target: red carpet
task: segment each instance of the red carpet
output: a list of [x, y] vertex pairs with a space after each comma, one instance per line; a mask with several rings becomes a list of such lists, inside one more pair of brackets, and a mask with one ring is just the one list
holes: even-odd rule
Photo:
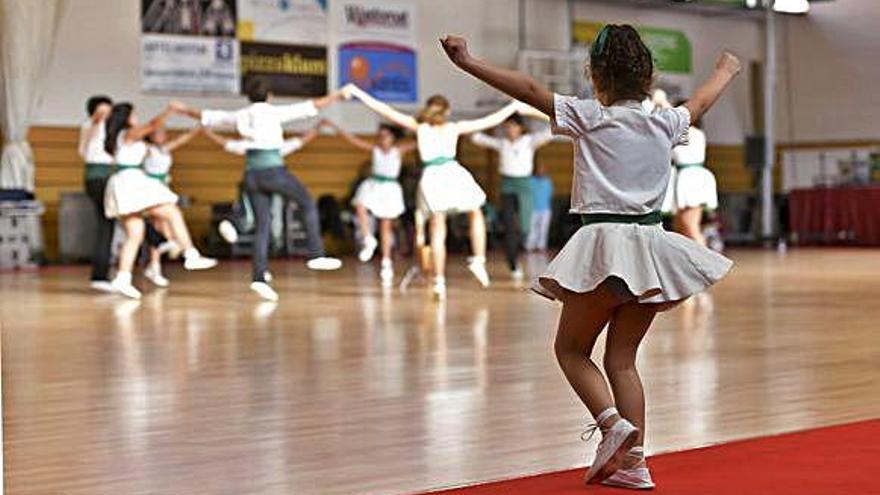
[[[655, 456], [648, 461], [657, 487], [650, 493], [684, 495], [847, 495], [880, 494], [880, 419], [864, 422], [724, 444], [710, 447]], [[594, 485], [586, 486], [582, 484], [583, 468], [439, 492], [445, 495], [545, 494], [558, 495], [593, 493], [623, 494], [637, 492]]]

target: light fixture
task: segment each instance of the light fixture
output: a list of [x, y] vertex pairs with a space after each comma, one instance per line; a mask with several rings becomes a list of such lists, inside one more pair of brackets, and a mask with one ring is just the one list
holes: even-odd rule
[[792, 14], [803, 14], [808, 12], [810, 8], [808, 0], [775, 0], [773, 3], [773, 7], [776, 12]]

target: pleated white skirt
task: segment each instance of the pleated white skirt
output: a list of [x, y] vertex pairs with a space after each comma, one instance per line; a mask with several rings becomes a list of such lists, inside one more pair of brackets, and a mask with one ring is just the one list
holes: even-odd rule
[[106, 217], [114, 218], [140, 212], [152, 207], [167, 203], [175, 204], [179, 197], [160, 181], [149, 177], [140, 169], [131, 168], [122, 170], [114, 174], [108, 181], [104, 199]]
[[486, 194], [467, 169], [463, 167], [457, 162], [453, 161], [445, 164], [426, 167], [423, 171], [418, 190], [418, 198], [419, 208], [429, 213], [448, 213], [472, 211], [481, 207], [486, 201]]
[[405, 212], [405, 206], [403, 192], [400, 184], [396, 181], [377, 180], [372, 178], [368, 178], [359, 185], [352, 202], [353, 205], [362, 205], [368, 209], [375, 217], [382, 219], [396, 219]]

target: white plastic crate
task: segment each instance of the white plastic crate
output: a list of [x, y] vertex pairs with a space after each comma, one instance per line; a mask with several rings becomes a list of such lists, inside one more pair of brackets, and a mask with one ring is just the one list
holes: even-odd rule
[[35, 201], [6, 201], [0, 203], [0, 268], [18, 268], [32, 266], [38, 254], [43, 251], [42, 232], [40, 220], [44, 210], [42, 203]]

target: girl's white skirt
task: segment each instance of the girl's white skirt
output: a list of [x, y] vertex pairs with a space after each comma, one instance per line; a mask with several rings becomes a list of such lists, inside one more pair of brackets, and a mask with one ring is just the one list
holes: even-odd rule
[[718, 205], [717, 186], [714, 174], [707, 168], [700, 166], [693, 166], [676, 170], [675, 178], [675, 208], [680, 209], [694, 207], [705, 207], [711, 209], [717, 209]]
[[359, 186], [352, 201], [352, 205], [362, 205], [368, 209], [375, 217], [382, 219], [395, 219], [404, 213], [405, 207], [403, 193], [401, 186], [397, 181], [378, 180], [371, 178], [366, 178]]
[[549, 299], [561, 299], [562, 289], [580, 293], [591, 292], [611, 276], [621, 279], [640, 303], [668, 303], [682, 300], [713, 285], [726, 275], [732, 267], [732, 261], [717, 253], [701, 246], [684, 236], [666, 231], [660, 226], [613, 223], [598, 223], [581, 227], [572, 237], [539, 278], [534, 290]]
[[418, 198], [419, 208], [429, 213], [448, 213], [472, 211], [480, 208], [486, 202], [486, 194], [468, 171], [457, 162], [453, 161], [445, 164], [426, 167], [423, 171], [418, 190]]
[[149, 177], [139, 169], [132, 168], [122, 170], [114, 174], [108, 181], [104, 199], [106, 216], [110, 219], [140, 212], [146, 209], [163, 204], [175, 204], [179, 197], [160, 181]]

